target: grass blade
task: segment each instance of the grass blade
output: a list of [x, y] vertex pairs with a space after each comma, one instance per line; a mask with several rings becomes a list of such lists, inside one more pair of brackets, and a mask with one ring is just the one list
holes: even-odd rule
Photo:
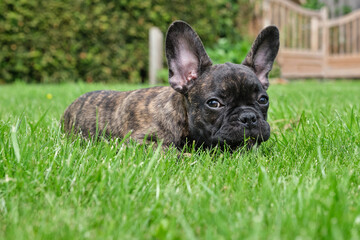
[[21, 160], [20, 150], [17, 138], [17, 130], [16, 132], [17, 127], [15, 126], [14, 125], [11, 129], [11, 141], [14, 151], [17, 163], [18, 162], [22, 161]]

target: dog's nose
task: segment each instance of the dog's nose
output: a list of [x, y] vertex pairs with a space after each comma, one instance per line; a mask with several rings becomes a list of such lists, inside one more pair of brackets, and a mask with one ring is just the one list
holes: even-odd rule
[[246, 126], [244, 127], [250, 128], [255, 127], [257, 124], [257, 119], [255, 113], [250, 112], [246, 112], [246, 113], [241, 114], [239, 118], [240, 122], [244, 124]]

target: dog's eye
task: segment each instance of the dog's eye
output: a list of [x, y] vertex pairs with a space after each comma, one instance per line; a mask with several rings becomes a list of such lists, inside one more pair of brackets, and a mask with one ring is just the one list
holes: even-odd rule
[[265, 96], [263, 96], [259, 98], [258, 102], [263, 105], [267, 104], [268, 102], [268, 98]]
[[207, 105], [211, 108], [220, 108], [222, 105], [218, 100], [214, 99], [210, 99], [207, 103]]

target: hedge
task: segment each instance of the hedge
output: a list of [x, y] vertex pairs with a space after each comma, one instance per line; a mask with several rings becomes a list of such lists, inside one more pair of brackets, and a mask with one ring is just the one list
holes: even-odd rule
[[44, 83], [55, 83], [68, 81], [135, 82], [146, 81], [148, 68], [148, 32], [151, 26], [158, 26], [165, 33], [169, 24], [176, 19], [182, 19], [190, 23], [198, 32], [207, 46], [211, 46], [221, 37], [226, 37], [231, 41], [238, 41], [250, 16], [252, 5], [249, 0], [199, 0], [195, 1], [181, 0], [117, 0], [111, 1], [97, 0], [3, 0], [0, 3], [0, 83], [7, 83], [17, 81]]

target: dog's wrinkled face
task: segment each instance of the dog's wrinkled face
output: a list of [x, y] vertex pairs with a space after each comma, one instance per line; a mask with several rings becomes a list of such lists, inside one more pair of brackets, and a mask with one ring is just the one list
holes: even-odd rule
[[194, 140], [199, 144], [206, 146], [213, 146], [226, 143], [232, 148], [243, 146], [246, 141], [249, 147], [267, 140], [270, 135], [270, 126], [266, 121], [269, 102], [266, 91], [269, 85], [268, 76], [279, 48], [279, 34], [277, 28], [273, 26], [265, 28], [258, 36], [242, 64], [224, 63], [226, 64], [213, 65], [205, 50], [199, 37], [191, 27], [183, 22], [177, 21], [170, 26], [166, 40], [166, 52], [169, 68], [169, 82], [174, 89], [184, 95], [187, 100], [187, 106], [190, 134], [190, 140]]
[[194, 136], [194, 140], [207, 146], [213, 146], [220, 144], [226, 143], [232, 147], [242, 146], [246, 140], [248, 146], [268, 140], [270, 133], [270, 126], [266, 121], [269, 104], [268, 95], [252, 70], [247, 66], [229, 63], [214, 66], [200, 78], [188, 92], [189, 107], [188, 118], [189, 116], [190, 135]]

